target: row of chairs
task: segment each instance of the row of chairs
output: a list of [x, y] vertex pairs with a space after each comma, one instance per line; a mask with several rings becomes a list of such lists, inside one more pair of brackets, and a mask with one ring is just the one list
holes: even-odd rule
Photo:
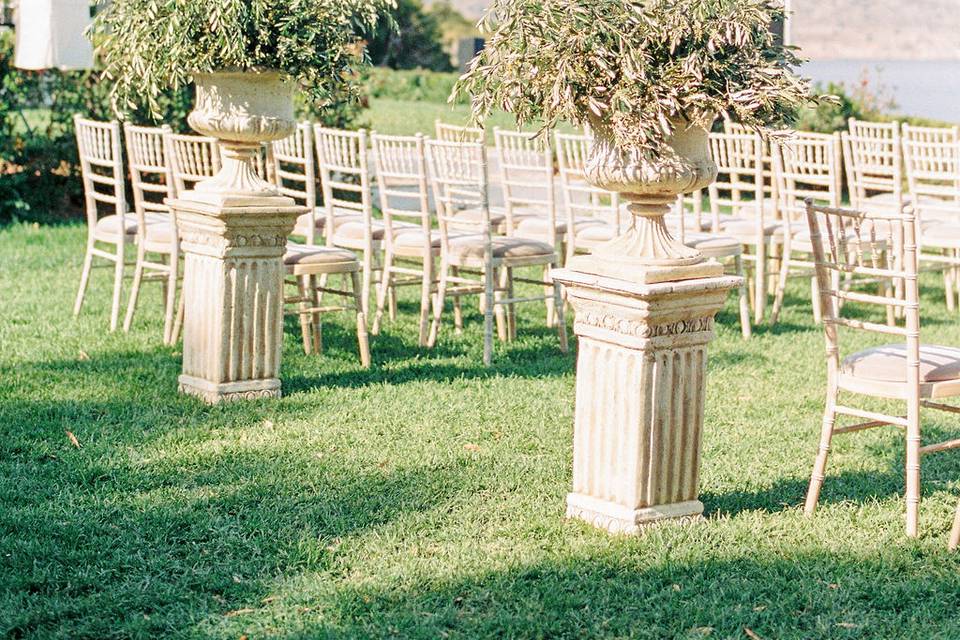
[[739, 125], [726, 123], [725, 132], [710, 134], [711, 153], [719, 168], [718, 180], [708, 188], [709, 216], [704, 213], [699, 193], [687, 200], [694, 215], [695, 226], [738, 238], [744, 245], [746, 263], [755, 269], [751, 282], [756, 323], [763, 319], [768, 289], [774, 292], [771, 323], [778, 322], [788, 278], [795, 276], [811, 277], [811, 296], [815, 319], [820, 321], [821, 311], [813, 275], [812, 248], [804, 219], [805, 199], [833, 208], [840, 207], [845, 180], [852, 208], [877, 213], [899, 212], [912, 203], [916, 215], [921, 264], [944, 271], [947, 305], [952, 311], [960, 285], [957, 269], [960, 247], [960, 147], [957, 127], [919, 127], [895, 122], [883, 123], [865, 122], [851, 119], [848, 131], [831, 134], [799, 132], [783, 144], [768, 144]]
[[[515, 304], [544, 299], [564, 350], [568, 347], [559, 288], [547, 279], [533, 281], [513, 275], [517, 267], [540, 267], [546, 275], [557, 263], [555, 245], [505, 232], [509, 215], [492, 214], [487, 202], [486, 148], [480, 143], [426, 140], [423, 136], [371, 136], [382, 216], [374, 219], [366, 131], [350, 132], [300, 124], [293, 136], [272, 145], [258, 161], [258, 172], [307, 208], [293, 232], [306, 238], [306, 244], [290, 243], [285, 262], [291, 281], [300, 291], [285, 301], [299, 305], [305, 352], [320, 350], [320, 313], [344, 308], [320, 306], [321, 295], [331, 293], [354, 298], [362, 361], [369, 362], [366, 328], [370, 291], [376, 273], [383, 274], [377, 283], [377, 312], [372, 332], [378, 333], [387, 297], [395, 317], [397, 285], [421, 284], [420, 344], [435, 344], [445, 298], [454, 297], [454, 321], [458, 330], [462, 327], [461, 296], [480, 294], [485, 317], [485, 362], [491, 361], [493, 316], [501, 340], [513, 339], [516, 329]], [[176, 218], [163, 201], [174, 198], [219, 170], [219, 156], [215, 139], [174, 134], [167, 128], [124, 126], [135, 212], [127, 211], [119, 124], [96, 122], [77, 117], [76, 123], [89, 222], [88, 248], [75, 308], [80, 313], [93, 258], [103, 258], [116, 265], [111, 330], [117, 327], [127, 247], [136, 245], [133, 284], [123, 328], [130, 329], [142, 280], [162, 279], [166, 288], [165, 342], [175, 342], [182, 319], [182, 304], [175, 306], [180, 254]], [[542, 295], [517, 297], [513, 283], [527, 281], [546, 287]], [[327, 279], [336, 273], [353, 278], [353, 291], [329, 289]], [[427, 183], [429, 165], [438, 229], [434, 229]], [[324, 205], [318, 207], [316, 188], [319, 173]], [[109, 215], [101, 215], [100, 205], [109, 206]], [[428, 312], [432, 305], [433, 320], [428, 329]]]

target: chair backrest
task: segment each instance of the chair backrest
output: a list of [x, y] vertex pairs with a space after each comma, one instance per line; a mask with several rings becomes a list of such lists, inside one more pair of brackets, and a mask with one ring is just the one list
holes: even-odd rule
[[805, 217], [805, 200], [809, 198], [817, 203], [839, 208], [841, 200], [841, 144], [839, 134], [825, 134], [797, 132], [788, 141], [772, 145], [775, 175], [777, 180], [781, 211], [784, 219], [801, 222]]
[[921, 219], [932, 214], [943, 213], [960, 218], [960, 127], [917, 127], [905, 124], [902, 128], [902, 146], [910, 194], [917, 217]]
[[[764, 196], [770, 200], [773, 206], [771, 210], [775, 213], [778, 211], [779, 199], [777, 191], [777, 182], [774, 171], [772, 145], [768, 140], [764, 140], [762, 144], [764, 188]], [[738, 135], [749, 135], [757, 132], [748, 127], [728, 120], [724, 120], [724, 133]]]
[[713, 230], [719, 232], [721, 207], [730, 209], [732, 215], [754, 219], [758, 225], [758, 232], [762, 234], [764, 220], [773, 212], [765, 210], [768, 204], [765, 198], [765, 188], [764, 145], [761, 136], [756, 133], [709, 133], [709, 143], [712, 157], [718, 168], [718, 177], [708, 188]]
[[[164, 203], [164, 199], [175, 197], [172, 173], [167, 157], [167, 142], [164, 135], [171, 133], [170, 127], [166, 125], [159, 127], [136, 126], [126, 122], [123, 127], [128, 159], [135, 210], [138, 220], [138, 230], [142, 233], [145, 228], [147, 212], [170, 215], [170, 208]], [[175, 224], [174, 217], [170, 217], [171, 223]]]
[[[99, 217], [100, 206], [104, 205], [109, 213], [123, 217], [127, 214], [123, 165], [120, 137], [120, 125], [117, 121], [103, 122], [86, 119], [75, 114], [74, 120], [85, 200], [87, 220], [91, 229], [95, 226]], [[125, 228], [125, 220], [124, 223], [118, 228]]]
[[479, 128], [456, 125], [445, 123], [438, 119], [435, 122], [435, 131], [436, 139], [440, 141], [457, 142], [480, 143], [484, 143], [484, 134], [483, 130]]
[[[427, 161], [430, 172], [443, 250], [446, 254], [449, 243], [451, 232], [464, 232], [484, 234], [488, 248], [492, 246], [492, 233], [490, 227], [486, 149], [483, 143], [452, 142], [428, 140], [426, 144]], [[457, 216], [458, 211], [478, 208], [481, 216]]]
[[273, 173], [278, 191], [281, 195], [293, 198], [298, 205], [305, 206], [308, 211], [299, 217], [296, 227], [296, 233], [306, 234], [307, 244], [316, 244], [316, 226], [315, 221], [317, 206], [317, 198], [316, 183], [317, 177], [313, 143], [313, 126], [307, 122], [298, 124], [293, 134], [285, 138], [272, 143], [272, 154]]
[[216, 138], [203, 136], [176, 134], [166, 134], [168, 159], [170, 165], [176, 197], [181, 197], [184, 192], [190, 190], [199, 182], [216, 175], [221, 167], [221, 158]]
[[[314, 125], [314, 139], [317, 153], [318, 171], [322, 188], [324, 212], [327, 218], [326, 229], [333, 230], [335, 212], [345, 212], [362, 215], [367, 242], [372, 242], [372, 196], [367, 156], [367, 130], [351, 131], [327, 128], [320, 125]], [[332, 239], [332, 233], [327, 233], [328, 242]]]
[[386, 230], [385, 235], [389, 243], [394, 236], [394, 223], [396, 219], [417, 222], [424, 234], [424, 249], [429, 253], [430, 231], [432, 225], [425, 148], [425, 137], [419, 133], [413, 136], [400, 136], [384, 135], [373, 132], [371, 138], [380, 206]]
[[[842, 356], [838, 328], [844, 327], [849, 329], [898, 336], [906, 342], [906, 379], [916, 392], [919, 382], [920, 316], [917, 277], [916, 225], [912, 210], [908, 207], [902, 212], [875, 212], [865, 213], [854, 210], [817, 206], [808, 201], [806, 208], [807, 223], [810, 230], [817, 281], [821, 302], [828, 360], [828, 374], [835, 382]], [[880, 295], [865, 293], [857, 290], [858, 282], [875, 287], [878, 281], [886, 285]], [[871, 307], [879, 315], [882, 308], [886, 313], [888, 324], [869, 321]], [[890, 310], [897, 308], [902, 311], [903, 325], [898, 327]]]
[[508, 236], [514, 232], [514, 216], [516, 212], [524, 210], [543, 214], [548, 220], [549, 244], [556, 245], [556, 222], [557, 218], [553, 152], [547, 137], [524, 132], [506, 131], [496, 128], [494, 132], [495, 142], [499, 157], [500, 172], [505, 208]]
[[621, 229], [621, 210], [619, 194], [596, 187], [588, 182], [585, 175], [586, 165], [592, 142], [592, 137], [588, 135], [565, 134], [555, 131], [554, 138], [558, 162], [558, 170], [569, 229], [576, 218], [597, 218], [609, 223], [616, 229]]
[[870, 203], [872, 209], [887, 206], [898, 211], [903, 208], [903, 160], [901, 144], [900, 124], [896, 122], [885, 123], [867, 122], [850, 118], [848, 131], [841, 134], [844, 163], [851, 203], [854, 209], [863, 209], [870, 197], [888, 194], [892, 197], [889, 202], [875, 200]]

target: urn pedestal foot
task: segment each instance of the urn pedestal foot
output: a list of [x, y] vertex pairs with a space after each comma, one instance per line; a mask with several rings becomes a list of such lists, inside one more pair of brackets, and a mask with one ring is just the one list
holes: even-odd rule
[[181, 393], [198, 396], [210, 404], [228, 400], [280, 397], [281, 384], [278, 376], [283, 338], [283, 281], [285, 270], [283, 259], [287, 237], [304, 207], [290, 206], [287, 198], [274, 198], [272, 206], [250, 206], [228, 207], [190, 200], [188, 191], [184, 198], [168, 202], [177, 217], [185, 260], [182, 296], [184, 300], [183, 373], [178, 380]]
[[703, 426], [707, 346], [713, 338], [714, 316], [722, 306], [729, 290], [741, 284], [738, 276], [698, 277], [702, 264], [674, 267], [674, 281], [649, 283], [642, 271], [629, 280], [566, 268], [552, 272], [553, 279], [563, 284], [576, 314], [574, 329], [578, 339], [574, 451], [573, 490], [567, 497], [567, 514], [613, 532], [636, 533], [644, 526], [666, 519], [698, 519], [704, 508], [698, 498], [701, 438]]

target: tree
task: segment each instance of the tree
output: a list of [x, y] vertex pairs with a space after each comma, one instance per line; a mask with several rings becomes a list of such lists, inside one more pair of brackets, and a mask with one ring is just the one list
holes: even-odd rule
[[439, 24], [435, 16], [425, 11], [420, 0], [398, 0], [396, 8], [390, 12], [390, 17], [381, 17], [372, 33], [368, 37], [367, 50], [373, 64], [398, 69], [411, 69], [420, 67], [436, 71], [449, 71], [453, 69], [449, 56], [443, 49]]

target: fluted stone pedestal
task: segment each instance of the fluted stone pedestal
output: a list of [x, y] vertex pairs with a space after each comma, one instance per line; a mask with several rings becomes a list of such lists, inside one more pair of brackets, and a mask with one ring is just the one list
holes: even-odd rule
[[565, 286], [568, 298], [576, 313], [575, 327], [578, 343], [574, 445], [573, 491], [567, 497], [567, 517], [579, 518], [612, 532], [634, 533], [647, 524], [670, 518], [696, 518], [704, 511], [698, 495], [701, 438], [703, 426], [707, 346], [713, 338], [714, 314], [721, 308], [729, 290], [740, 284], [740, 277], [723, 275], [719, 265], [708, 261], [684, 273], [683, 267], [671, 269], [674, 281], [663, 282], [639, 272], [633, 281], [588, 272], [607, 272], [594, 256], [571, 260], [571, 268], [552, 271], [552, 277]]
[[287, 198], [276, 198], [277, 206], [246, 206], [242, 198], [226, 199], [222, 205], [190, 200], [188, 191], [183, 199], [168, 201], [177, 216], [185, 259], [183, 289], [184, 305], [183, 372], [179, 379], [180, 392], [198, 396], [209, 403], [246, 398], [280, 397], [281, 385], [278, 375], [283, 335], [283, 258], [287, 237], [293, 228], [296, 217], [306, 210]]

